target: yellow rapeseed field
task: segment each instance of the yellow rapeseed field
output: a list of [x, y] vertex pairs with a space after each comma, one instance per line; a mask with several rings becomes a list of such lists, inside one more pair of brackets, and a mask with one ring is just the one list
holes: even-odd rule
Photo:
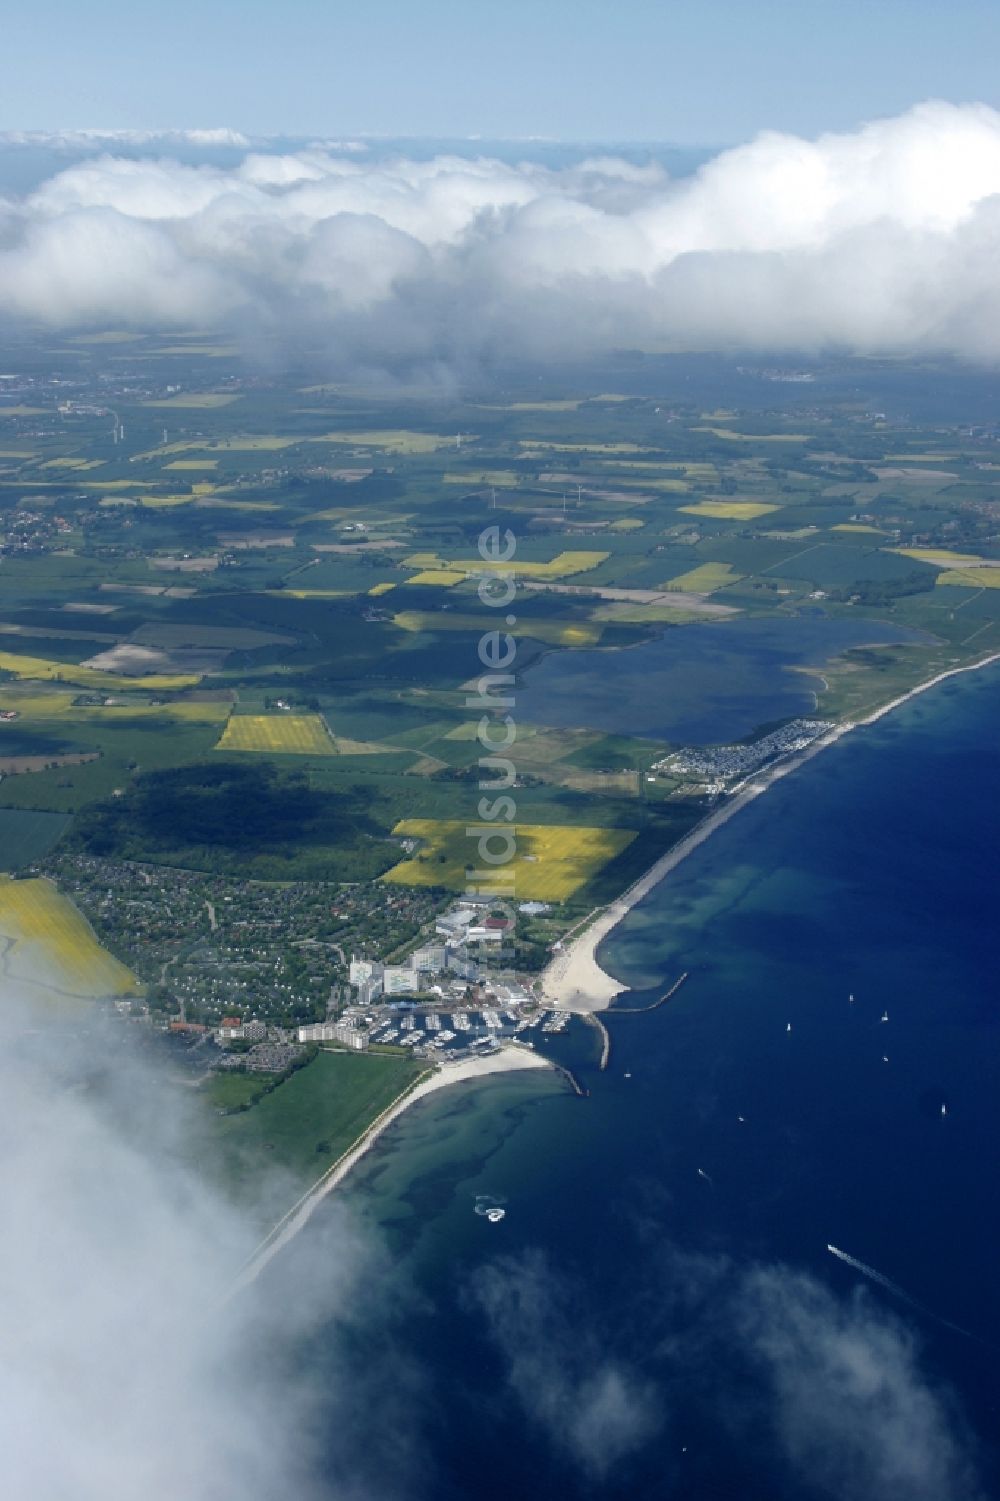
[[77, 471], [86, 471], [100, 467], [107, 461], [94, 459], [89, 460], [77, 457], [59, 457], [43, 462], [39, 467], [43, 469], [65, 469]]
[[670, 580], [666, 586], [667, 589], [692, 592], [709, 593], [738, 581], [743, 575], [737, 574], [729, 563], [708, 562]]
[[[518, 824], [512, 827], [516, 842], [513, 890], [515, 899], [561, 901], [570, 897], [610, 860], [622, 852], [636, 836], [634, 831], [610, 828]], [[394, 826], [393, 835], [421, 839], [421, 849], [386, 872], [382, 879], [390, 883], [417, 886], [442, 886], [453, 891], [467, 888], [466, 868], [478, 868], [477, 837], [468, 836], [466, 821], [407, 819]], [[510, 825], [475, 825], [477, 833]], [[491, 847], [500, 852], [499, 840]]]
[[49, 986], [60, 995], [73, 998], [90, 998], [140, 994], [142, 987], [130, 970], [102, 948], [87, 922], [77, 908], [46, 879], [16, 880], [0, 877], [0, 936], [11, 944], [0, 963], [0, 971], [12, 979]]
[[433, 569], [479, 575], [485, 572], [510, 571], [523, 577], [557, 580], [594, 569], [610, 557], [607, 551], [565, 550], [546, 562], [522, 560], [515, 555], [508, 564], [489, 564], [481, 558], [446, 560], [431, 552], [417, 552], [404, 560], [404, 566], [424, 570]]
[[[588, 647], [598, 644], [603, 631], [602, 625], [593, 621], [563, 621], [518, 617], [516, 635], [529, 637], [547, 644], [574, 647]], [[476, 633], [497, 629], [497, 622], [485, 615], [441, 612], [401, 611], [392, 617], [398, 627], [411, 632], [467, 631]]]
[[452, 587], [465, 581], [466, 577], [465, 573], [442, 568], [429, 568], [416, 573], [403, 581], [408, 585], [431, 585], [445, 587]]
[[753, 520], [780, 509], [777, 505], [760, 502], [717, 500], [707, 500], [694, 504], [683, 506], [679, 508], [684, 513], [718, 519]]
[[895, 548], [889, 550], [916, 560], [944, 567], [954, 566], [959, 567], [964, 564], [979, 564], [984, 560], [977, 555], [936, 548]]
[[685, 478], [700, 480], [712, 484], [718, 476], [716, 465], [709, 463], [654, 460], [638, 460], [616, 459], [607, 462], [603, 467], [605, 473], [612, 473], [617, 477], [619, 471], [656, 472], [666, 469], [673, 471], [682, 470]]
[[23, 689], [18, 686], [0, 688], [0, 709], [14, 710], [25, 719], [44, 720], [67, 718], [110, 722], [140, 719], [175, 720], [186, 723], [199, 724], [222, 723], [228, 716], [232, 708], [228, 699], [178, 700], [161, 704], [146, 703], [119, 699], [110, 704], [75, 704], [76, 693], [72, 691], [43, 692], [33, 685], [26, 685]]
[[514, 471], [498, 469], [446, 473], [442, 476], [444, 483], [473, 486], [478, 485], [490, 485], [500, 488], [516, 487], [519, 478]]
[[356, 591], [347, 590], [297, 589], [286, 588], [281, 590], [268, 590], [262, 591], [269, 595], [276, 595], [283, 598], [292, 598], [300, 600], [321, 599], [332, 599], [348, 597]]
[[310, 438], [309, 442], [322, 442], [380, 449], [391, 452], [417, 454], [434, 452], [441, 448], [455, 445], [454, 435], [442, 435], [405, 430], [368, 430], [363, 431], [332, 433]]
[[128, 677], [54, 660], [26, 656], [0, 651], [0, 668], [18, 677], [40, 681], [63, 681], [81, 686], [104, 690], [110, 693], [132, 689], [155, 691], [177, 691], [196, 686], [201, 679], [200, 675], [174, 675], [156, 674], [140, 677]]
[[215, 748], [222, 751], [255, 752], [298, 755], [335, 755], [336, 751], [332, 738], [322, 717], [317, 714], [278, 714], [274, 715], [242, 715], [230, 717], [221, 738]]
[[990, 568], [980, 567], [958, 569], [940, 573], [935, 581], [938, 586], [949, 586], [982, 589], [1000, 589], [1000, 568]]

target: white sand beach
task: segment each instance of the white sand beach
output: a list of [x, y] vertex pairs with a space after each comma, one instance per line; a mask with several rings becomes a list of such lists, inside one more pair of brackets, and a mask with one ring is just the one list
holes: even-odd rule
[[444, 1088], [500, 1073], [530, 1069], [548, 1069], [555, 1073], [554, 1065], [522, 1043], [505, 1044], [497, 1052], [450, 1062], [443, 1061], [413, 1087], [390, 1104], [354, 1143], [302, 1197], [272, 1229], [241, 1271], [232, 1289], [233, 1293], [252, 1282], [264, 1268], [300, 1231], [311, 1217], [320, 1202], [342, 1182], [388, 1127], [416, 1102]]
[[709, 836], [778, 781], [855, 729], [872, 724], [902, 705], [949, 678], [985, 667], [1000, 660], [1000, 653], [994, 653], [977, 662], [942, 672], [862, 718], [842, 721], [800, 753], [749, 780], [723, 804], [714, 810], [568, 943], [556, 953], [540, 977], [543, 1002], [553, 1007], [580, 1013], [602, 1011], [629, 987], [608, 974], [596, 960], [597, 947], [638, 903]]

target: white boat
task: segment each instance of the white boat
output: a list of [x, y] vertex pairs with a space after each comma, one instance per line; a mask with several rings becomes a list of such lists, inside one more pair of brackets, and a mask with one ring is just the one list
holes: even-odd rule
[[496, 1223], [502, 1220], [505, 1216], [505, 1210], [499, 1207], [495, 1207], [488, 1210], [485, 1217], [492, 1223]]
[[786, 1026], [786, 1033], [791, 1033], [792, 1027], [790, 1021]]
[[880, 1019], [882, 1023], [887, 1023], [889, 1020], [888, 1012], [884, 1010]]
[[945, 1103], [942, 1103], [940, 1112], [942, 1117], [945, 1117], [947, 1114], [947, 1107]]

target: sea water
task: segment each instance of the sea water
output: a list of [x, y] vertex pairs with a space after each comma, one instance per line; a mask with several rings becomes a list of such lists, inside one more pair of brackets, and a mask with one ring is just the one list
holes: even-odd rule
[[[510, 1075], [441, 1093], [400, 1118], [354, 1175], [335, 1212], [356, 1218], [384, 1257], [346, 1344], [337, 1322], [322, 1330], [307, 1356], [331, 1391], [383, 1362], [387, 1373], [358, 1419], [357, 1443], [376, 1442], [370, 1418], [401, 1445], [376, 1490], [451, 1498], [641, 1496], [787, 1501], [823, 1495], [963, 1500], [977, 1493], [948, 1450], [939, 1485], [932, 1470], [942, 1448], [973, 1449], [983, 1494], [1000, 1495], [991, 1438], [1000, 1344], [996, 1171], [1000, 1128], [1000, 1005], [997, 992], [997, 851], [1000, 840], [1000, 671], [994, 668], [952, 679], [833, 746], [742, 811], [678, 867], [603, 945], [601, 962], [634, 986], [628, 1005], [652, 1003], [686, 970], [690, 977], [670, 1002], [643, 1015], [610, 1015], [611, 1064], [599, 1073], [597, 1035], [582, 1022], [543, 1042], [591, 1091], [581, 1099], [545, 1074]], [[870, 1451], [929, 1443], [912, 1474], [879, 1468]], [[829, 1253], [831, 1243], [902, 1290], [905, 1299]], [[309, 1231], [281, 1269], [292, 1286]], [[505, 1207], [500, 1224], [476, 1211], [486, 1201]]]

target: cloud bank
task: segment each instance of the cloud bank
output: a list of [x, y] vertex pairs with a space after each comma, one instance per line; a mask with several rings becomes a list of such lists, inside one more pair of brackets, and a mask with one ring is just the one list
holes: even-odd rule
[[95, 155], [53, 175], [26, 196], [0, 200], [0, 313], [57, 326], [118, 325], [309, 333], [347, 360], [400, 362], [582, 353], [614, 347], [948, 352], [992, 361], [1000, 354], [1000, 112], [931, 101], [900, 116], [811, 141], [772, 131], [712, 159], [691, 177], [671, 179], [662, 168], [602, 156], [557, 171], [530, 160], [515, 166], [491, 159], [368, 159], [352, 151], [247, 152], [235, 167], [184, 164], [167, 156]]
[[300, 1501], [382, 1501], [397, 1494], [394, 1452], [377, 1476], [357, 1442], [356, 1392], [332, 1373], [321, 1391], [312, 1383], [300, 1347], [310, 1331], [350, 1325], [359, 1282], [379, 1266], [379, 1254], [333, 1212], [295, 1258], [300, 1281], [293, 1290], [265, 1279], [230, 1299], [236, 1272], [259, 1237], [259, 1229], [221, 1199], [191, 1165], [180, 1088], [132, 1050], [118, 1025], [56, 1026], [6, 993], [0, 1049], [0, 1184], [5, 1230], [0, 1240], [0, 1410], [3, 1414], [5, 1494], [35, 1501], [174, 1501], [270, 1501], [285, 1495]]

